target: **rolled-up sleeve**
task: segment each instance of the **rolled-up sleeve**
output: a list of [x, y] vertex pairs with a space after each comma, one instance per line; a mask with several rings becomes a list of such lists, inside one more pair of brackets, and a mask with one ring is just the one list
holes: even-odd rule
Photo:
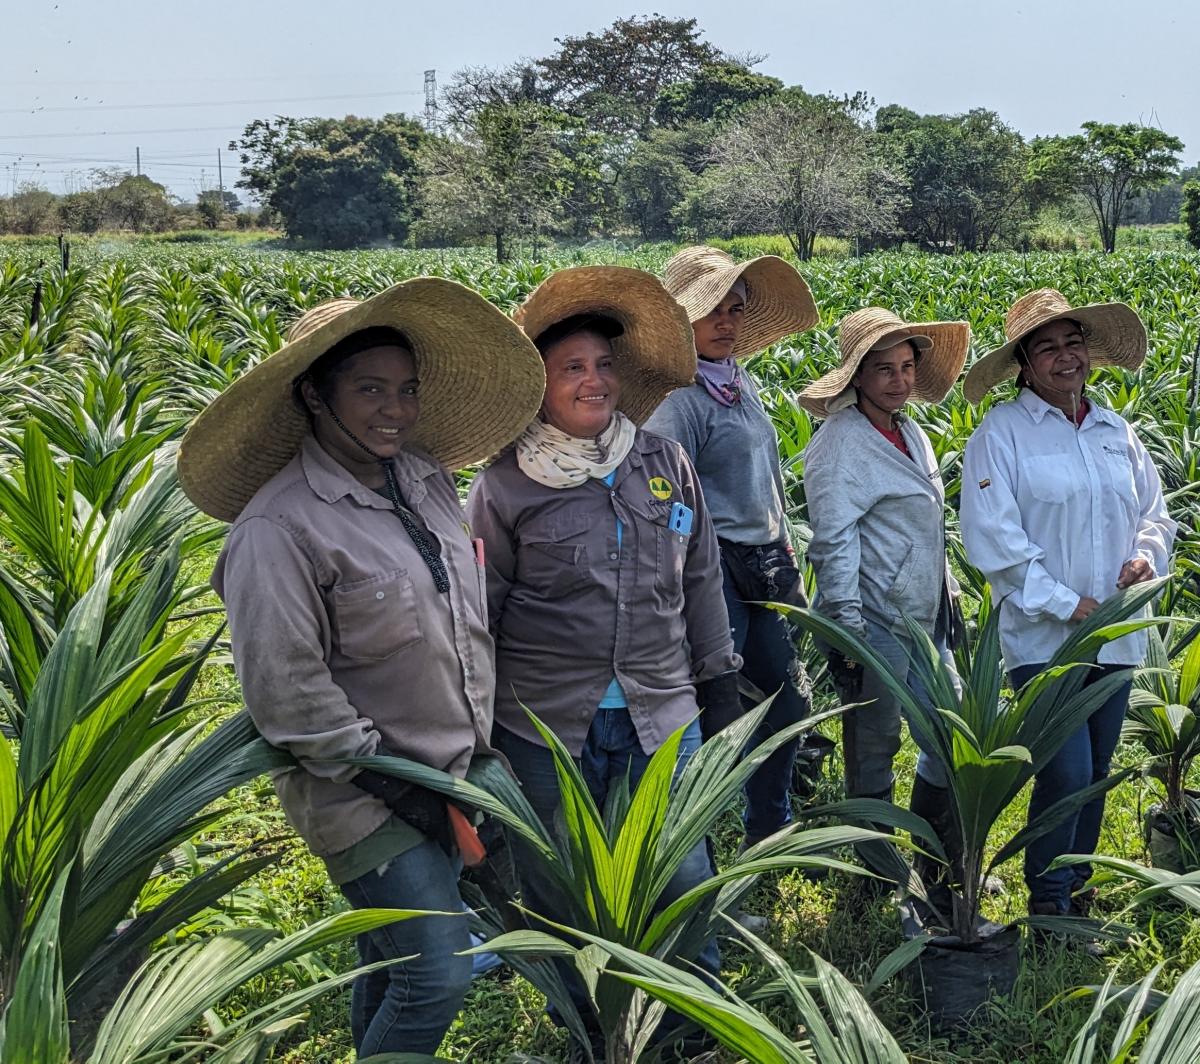
[[735, 653], [728, 614], [723, 594], [719, 551], [716, 536], [695, 471], [684, 453], [680, 453], [678, 477], [681, 493], [694, 514], [693, 531], [689, 538], [683, 573], [684, 606], [683, 611], [694, 679], [700, 681], [741, 669], [742, 659]]
[[995, 600], [1007, 599], [1028, 616], [1049, 615], [1061, 621], [1068, 621], [1079, 603], [1080, 595], [1054, 578], [1042, 563], [1046, 552], [1030, 540], [1023, 526], [1015, 492], [1016, 456], [1005, 440], [989, 432], [985, 423], [969, 440], [965, 451], [961, 495], [961, 529], [968, 560], [985, 574], [992, 586]]
[[1167, 576], [1171, 551], [1178, 525], [1169, 517], [1158, 472], [1145, 448], [1130, 429], [1129, 436], [1133, 464], [1134, 484], [1139, 505], [1139, 519], [1133, 547], [1133, 558], [1141, 558], [1148, 562], [1157, 576]]
[[312, 562], [288, 530], [265, 518], [251, 518], [232, 530], [218, 574], [218, 590], [226, 604], [231, 631], [233, 653], [247, 708], [259, 732], [270, 744], [288, 750], [313, 775], [337, 781], [350, 781], [359, 769], [338, 762], [344, 759], [374, 755], [381, 739], [371, 720], [361, 716], [332, 677], [324, 655], [329, 641], [329, 619]]

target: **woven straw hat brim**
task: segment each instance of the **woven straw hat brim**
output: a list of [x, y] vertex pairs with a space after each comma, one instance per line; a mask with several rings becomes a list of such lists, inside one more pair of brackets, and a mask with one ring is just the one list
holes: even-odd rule
[[[889, 334], [905, 332], [911, 335], [928, 337], [932, 346], [923, 351], [916, 367], [912, 400], [937, 403], [944, 399], [962, 371], [969, 349], [971, 332], [969, 323], [961, 321], [945, 322], [906, 322], [881, 308], [868, 308], [874, 315], [859, 311], [843, 319], [841, 330], [842, 360], [839, 365], [808, 385], [797, 398], [798, 404], [815, 417], [822, 418], [828, 416], [827, 402], [846, 390], [868, 352], [878, 341]], [[847, 323], [853, 318], [862, 323], [852, 336], [847, 336]]]
[[293, 458], [310, 428], [309, 417], [294, 398], [294, 382], [315, 360], [348, 335], [370, 327], [389, 326], [404, 333], [414, 352], [420, 384], [420, 415], [410, 442], [453, 470], [483, 460], [511, 442], [525, 428], [541, 406], [545, 374], [536, 348], [501, 311], [465, 286], [440, 278], [416, 278], [396, 285], [362, 303], [352, 303], [311, 332], [283, 346], [237, 380], [194, 420], [181, 445], [178, 463], [181, 486], [200, 510], [224, 521], [234, 521], [257, 491]]
[[1106, 303], [1049, 312], [1022, 325], [1021, 333], [1002, 346], [987, 353], [975, 361], [964, 379], [963, 392], [966, 399], [974, 405], [979, 404], [991, 388], [1002, 382], [1016, 377], [1019, 369], [1015, 354], [1018, 343], [1037, 328], [1056, 320], [1071, 319], [1080, 322], [1087, 343], [1092, 366], [1112, 365], [1131, 370], [1139, 368], [1147, 354], [1147, 337], [1144, 325], [1136, 312], [1125, 303]]
[[532, 340], [554, 323], [577, 314], [594, 313], [610, 316], [620, 322], [625, 332], [611, 341], [622, 387], [618, 409], [639, 426], [648, 418], [671, 390], [688, 385], [694, 380], [696, 363], [693, 333], [684, 309], [674, 300], [654, 275], [634, 268], [614, 266], [584, 266], [558, 270], [534, 290], [514, 313], [514, 319]]
[[664, 284], [685, 309], [691, 323], [704, 318], [720, 303], [739, 279], [744, 281], [747, 291], [742, 326], [732, 353], [734, 358], [744, 358], [763, 350], [784, 337], [808, 330], [818, 322], [819, 314], [810, 288], [794, 267], [778, 256], [763, 256], [741, 263], [734, 262], [717, 249], [701, 248], [696, 250], [716, 253], [695, 255], [690, 247], [674, 256], [664, 268]]

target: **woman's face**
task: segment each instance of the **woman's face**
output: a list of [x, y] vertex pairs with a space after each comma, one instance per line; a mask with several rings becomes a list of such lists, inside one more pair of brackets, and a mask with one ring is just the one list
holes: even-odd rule
[[[396, 345], [371, 347], [352, 356], [336, 369], [332, 382], [332, 391], [325, 400], [348, 430], [381, 458], [390, 458], [399, 454], [417, 422], [419, 414], [418, 383], [415, 359], [411, 352]], [[322, 447], [342, 464], [352, 469], [372, 461], [329, 417], [325, 405], [312, 382], [305, 380], [302, 385], [302, 392], [307, 406], [314, 415], [314, 434]]]
[[916, 359], [912, 344], [902, 341], [889, 349], [869, 352], [864, 359], [851, 383], [876, 407], [893, 414], [899, 411], [908, 401], [915, 383]]
[[745, 308], [745, 297], [740, 285], [734, 287], [709, 314], [693, 323], [693, 329], [696, 349], [699, 357], [713, 361], [721, 360], [731, 357], [743, 323]]
[[583, 331], [568, 335], [545, 351], [546, 388], [542, 411], [547, 422], [569, 435], [586, 438], [595, 437], [604, 431], [611, 421], [620, 397], [620, 383], [617, 376], [610, 342], [594, 333]]
[[1060, 319], [1046, 324], [1033, 331], [1023, 341], [1028, 364], [1023, 370], [1027, 382], [1037, 394], [1053, 405], [1063, 405], [1064, 399], [1074, 398], [1078, 403], [1090, 369], [1090, 356], [1086, 341], [1079, 325], [1071, 320]]

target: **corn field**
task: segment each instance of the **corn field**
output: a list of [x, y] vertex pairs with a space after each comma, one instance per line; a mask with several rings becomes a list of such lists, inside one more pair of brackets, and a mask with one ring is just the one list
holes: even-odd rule
[[[0, 264], [0, 841], [0, 1064], [182, 1060], [352, 1060], [343, 1004], [319, 996], [347, 983], [352, 935], [396, 917], [381, 911], [339, 912], [315, 862], [285, 837], [260, 781], [285, 760], [259, 740], [238, 705], [216, 601], [205, 584], [224, 529], [196, 513], [175, 481], [174, 451], [189, 420], [241, 373], [280, 347], [289, 324], [306, 309], [335, 296], [366, 297], [412, 275], [431, 274], [462, 282], [507, 311], [557, 267], [608, 261], [658, 272], [675, 247], [596, 245], [541, 261], [496, 266], [483, 251], [299, 253], [96, 243], [77, 246], [65, 271], [51, 246], [11, 246]], [[776, 920], [772, 946], [726, 959], [740, 1009], [724, 1006], [749, 1031], [742, 1056], [754, 1060], [1194, 1061], [1200, 1058], [1200, 890], [1148, 866], [1138, 815], [1156, 794], [1146, 758], [1166, 754], [1132, 732], [1117, 760], [1138, 769], [1114, 791], [1102, 847], [1113, 857], [1103, 898], [1130, 930], [1130, 946], [1094, 964], [1075, 956], [1030, 964], [1011, 999], [996, 1004], [956, 1041], [928, 1029], [887, 960], [899, 939], [883, 917], [840, 905], [849, 878], [834, 869], [824, 881], [792, 874], [758, 882], [750, 898]], [[1187, 653], [1200, 607], [1200, 255], [1177, 251], [1137, 251], [1108, 256], [1090, 253], [937, 257], [891, 254], [811, 261], [804, 270], [823, 315], [817, 329], [780, 343], [751, 363], [780, 436], [792, 522], [801, 542], [806, 534], [801, 455], [815, 427], [792, 397], [837, 360], [836, 320], [862, 305], [885, 305], [910, 320], [969, 320], [976, 354], [1002, 343], [1005, 309], [1025, 290], [1053, 285], [1075, 303], [1123, 300], [1140, 312], [1150, 336], [1150, 356], [1138, 374], [1099, 370], [1089, 388], [1133, 424], [1157, 463], [1179, 532], [1175, 575], [1158, 608], [1174, 617], [1142, 686], [1149, 707], [1167, 674], [1182, 671], [1160, 703], [1200, 713], [1200, 655]], [[477, 987], [442, 1051], [454, 1060], [563, 1059], [563, 1042], [527, 981]], [[955, 390], [943, 405], [913, 411], [932, 439], [944, 474], [953, 546], [961, 451], [983, 414]], [[1010, 896], [990, 902], [992, 919], [1015, 918], [1024, 902], [1014, 862], [1001, 867]], [[968, 596], [986, 594], [956, 552]], [[647, 987], [667, 975], [627, 962]], [[810, 651], [820, 707], [832, 702]], [[1200, 743], [1191, 732], [1183, 778]], [[266, 876], [278, 897], [264, 902]]]

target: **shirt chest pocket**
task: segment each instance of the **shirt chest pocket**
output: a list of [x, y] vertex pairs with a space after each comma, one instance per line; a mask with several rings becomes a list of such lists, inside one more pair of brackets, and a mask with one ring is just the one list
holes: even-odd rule
[[587, 584], [591, 579], [586, 538], [593, 522], [586, 513], [560, 516], [534, 529], [528, 538], [523, 538], [517, 555], [517, 577], [520, 582], [546, 598], [565, 595]]
[[[648, 500], [634, 507], [641, 521], [640, 535], [651, 537], [655, 570], [655, 587], [669, 599], [681, 598], [682, 594], [683, 574], [689, 537], [672, 530], [669, 525], [673, 505], [671, 501]], [[650, 553], [643, 550], [643, 558]]]
[[332, 591], [332, 610], [334, 647], [343, 657], [364, 661], [383, 661], [423, 640], [415, 592], [406, 570], [400, 569], [376, 577], [335, 585]]
[[1030, 456], [1021, 460], [1020, 467], [1023, 493], [1027, 493], [1040, 503], [1065, 505], [1071, 503], [1076, 495], [1088, 489], [1087, 475], [1080, 462], [1070, 455], [1063, 453]]

